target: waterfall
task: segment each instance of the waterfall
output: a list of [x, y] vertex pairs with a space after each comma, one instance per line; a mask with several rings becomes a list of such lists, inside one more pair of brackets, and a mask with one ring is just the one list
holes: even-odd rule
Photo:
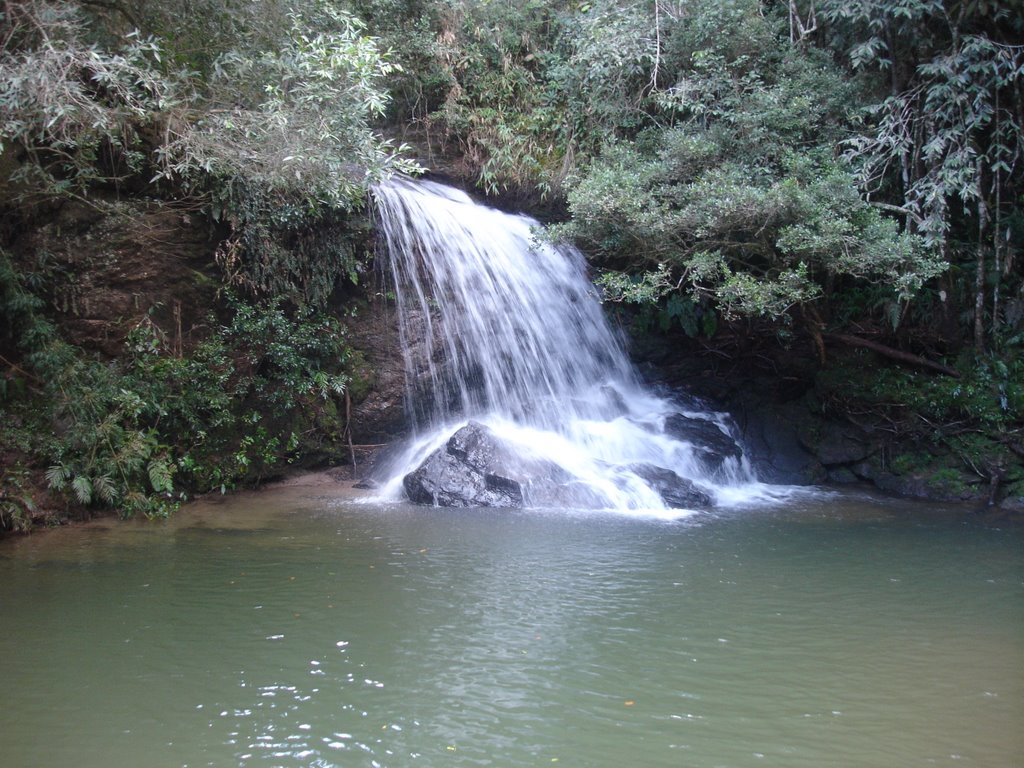
[[[446, 449], [463, 459], [467, 450], [451, 448], [457, 431], [470, 423], [500, 442], [499, 454], [515, 453], [520, 466], [525, 455], [530, 470], [476, 467], [498, 496], [482, 494], [479, 499], [499, 498], [513, 475], [522, 487], [522, 504], [656, 510], [696, 504], [695, 499], [719, 501], [733, 490], [754, 484], [754, 477], [733, 437], [728, 417], [656, 395], [640, 383], [619, 338], [606, 320], [595, 289], [587, 278], [585, 257], [573, 246], [555, 246], [536, 236], [537, 221], [478, 205], [465, 193], [433, 182], [396, 178], [375, 188], [376, 207], [391, 272], [407, 381], [407, 407], [416, 434], [389, 467], [383, 493], [397, 497], [409, 486], [408, 474]], [[450, 493], [432, 489], [433, 503], [445, 503]], [[547, 480], [539, 483], [530, 472], [544, 466]]]

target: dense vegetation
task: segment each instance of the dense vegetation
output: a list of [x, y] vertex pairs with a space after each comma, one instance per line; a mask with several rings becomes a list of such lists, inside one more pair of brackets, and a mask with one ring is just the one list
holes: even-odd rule
[[[154, 514], [185, 493], [246, 481], [307, 450], [298, 435], [340, 435], [348, 349], [337, 315], [344, 285], [357, 282], [366, 262], [366, 191], [383, 174], [415, 168], [409, 157], [467, 179], [485, 193], [532, 200], [564, 214], [547, 236], [579, 242], [591, 256], [607, 300], [625, 306], [642, 331], [711, 345], [729, 328], [731, 333], [813, 351], [821, 371], [814, 383], [821, 409], [853, 414], [892, 434], [923, 465], [942, 453], [994, 490], [1020, 483], [1024, 412], [1024, 287], [1019, 270], [1024, 136], [1024, 16], [1014, 4], [972, 0], [546, 0], [227, 0], [118, 2], [23, 0], [0, 11], [0, 297], [4, 476], [0, 515], [8, 528], [29, 519], [33, 472], [81, 503]], [[112, 194], [172, 202], [218, 229], [216, 307], [203, 336], [183, 349], [145, 307], [111, 360], [62, 338], [58, 297], [68, 273], [52, 267], [23, 236], [70, 199], [94, 204]], [[869, 354], [899, 362], [881, 372]]]
[[[289, 10], [271, 3], [210, 4], [191, 14], [194, 3], [79, 4], [34, 0], [5, 6], [0, 70], [1, 137], [4, 163], [4, 241], [0, 246], [0, 301], [4, 467], [0, 514], [3, 527], [25, 527], [35, 512], [33, 477], [43, 467], [47, 485], [83, 507], [110, 506], [124, 513], [164, 514], [189, 493], [254, 481], [277, 466], [342, 441], [349, 351], [337, 312], [323, 311], [333, 291], [360, 278], [365, 227], [354, 214], [363, 206], [368, 183], [392, 169], [413, 167], [370, 127], [388, 100], [381, 81], [393, 68], [355, 16], [320, 2]], [[81, 201], [101, 218], [118, 205], [110, 197], [173, 200], [178, 211], [224, 225], [215, 256], [220, 276], [217, 300], [189, 324], [207, 329], [186, 346], [167, 322], [156, 322], [160, 307], [143, 307], [128, 326], [121, 352], [111, 359], [63, 338], [60, 326], [63, 286], [78, 277], [43, 249], [17, 249], [27, 233], [53, 217], [70, 201]]]

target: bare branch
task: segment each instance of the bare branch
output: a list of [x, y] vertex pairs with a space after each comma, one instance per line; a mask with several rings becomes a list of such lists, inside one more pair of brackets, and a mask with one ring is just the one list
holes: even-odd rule
[[907, 352], [901, 351], [874, 341], [851, 335], [826, 333], [822, 334], [825, 339], [853, 346], [863, 347], [884, 356], [895, 360], [931, 370], [956, 378], [960, 377], [959, 371], [950, 367]]

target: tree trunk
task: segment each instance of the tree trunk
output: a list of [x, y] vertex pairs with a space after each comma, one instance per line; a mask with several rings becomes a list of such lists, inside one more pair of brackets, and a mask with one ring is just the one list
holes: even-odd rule
[[977, 355], [983, 354], [985, 345], [984, 319], [984, 287], [985, 259], [982, 245], [979, 241], [977, 256], [977, 269], [975, 279], [974, 335], [974, 344]]
[[[1001, 213], [1001, 174], [997, 168], [993, 183], [995, 202], [994, 222], [992, 242], [993, 246], [993, 276], [991, 333], [993, 340], [998, 340], [1000, 334], [999, 330], [1000, 316], [1000, 292], [1002, 272], [1001, 245], [1000, 239], [1002, 226]], [[998, 130], [998, 110], [999, 100], [997, 91], [996, 95], [997, 119], [997, 132]]]
[[977, 264], [975, 278], [974, 337], [975, 352], [981, 356], [985, 350], [984, 312], [985, 308], [985, 240], [984, 236], [987, 222], [987, 208], [981, 188], [981, 170], [979, 161], [978, 176], [978, 223]]

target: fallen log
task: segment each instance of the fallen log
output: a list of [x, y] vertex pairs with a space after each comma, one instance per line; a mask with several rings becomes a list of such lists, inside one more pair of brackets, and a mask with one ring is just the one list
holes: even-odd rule
[[847, 334], [822, 333], [825, 339], [853, 346], [865, 348], [891, 359], [937, 372], [953, 377], [960, 378], [960, 373], [955, 369], [934, 361], [884, 345], [878, 342]]

